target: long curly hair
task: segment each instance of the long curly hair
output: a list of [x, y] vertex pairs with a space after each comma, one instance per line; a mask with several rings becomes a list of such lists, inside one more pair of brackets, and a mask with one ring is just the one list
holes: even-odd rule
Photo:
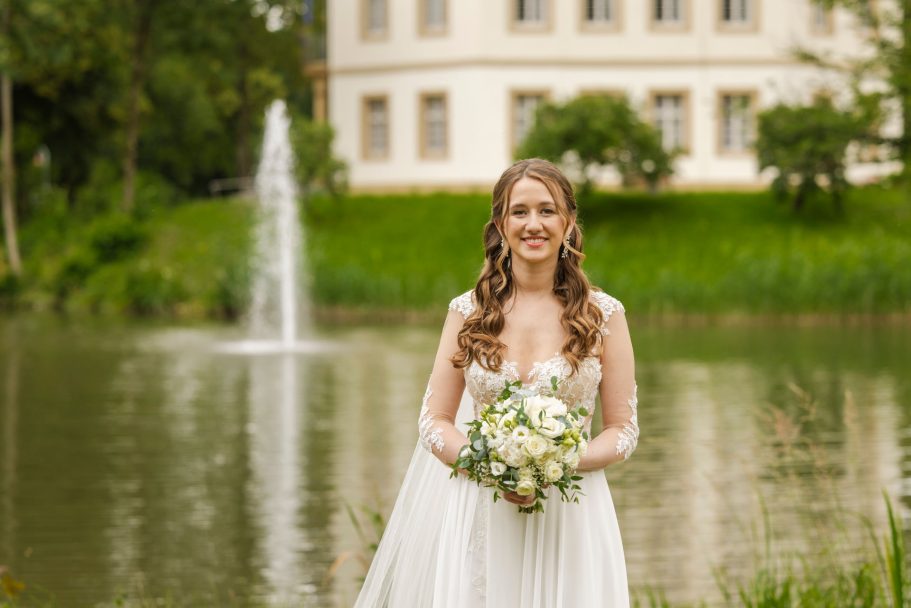
[[[492, 371], [499, 372], [503, 363], [506, 346], [498, 338], [505, 325], [504, 306], [515, 293], [515, 284], [509, 259], [509, 249], [500, 245], [504, 236], [510, 194], [516, 182], [525, 177], [536, 179], [543, 183], [555, 201], [558, 212], [568, 224], [577, 218], [577, 205], [571, 184], [561, 171], [549, 161], [534, 158], [517, 161], [503, 173], [494, 187], [490, 220], [485, 225], [483, 234], [485, 262], [473, 292], [475, 306], [457, 337], [459, 350], [449, 359], [457, 369], [465, 368], [473, 361]], [[561, 323], [568, 335], [562, 347], [562, 353], [575, 374], [583, 358], [601, 353], [603, 312], [590, 298], [591, 285], [580, 264], [584, 259], [581, 229], [577, 220], [568, 240], [568, 256], [559, 258], [554, 277], [553, 292], [563, 305]]]

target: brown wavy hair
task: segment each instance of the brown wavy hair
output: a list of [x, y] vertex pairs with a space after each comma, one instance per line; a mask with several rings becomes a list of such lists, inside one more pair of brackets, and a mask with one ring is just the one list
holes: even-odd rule
[[[457, 369], [466, 368], [473, 360], [491, 371], [500, 372], [506, 346], [498, 338], [505, 325], [504, 306], [515, 293], [515, 284], [512, 273], [508, 248], [500, 246], [505, 233], [503, 227], [507, 218], [509, 197], [514, 185], [521, 179], [527, 177], [541, 181], [555, 200], [558, 212], [568, 224], [577, 218], [577, 205], [571, 184], [561, 171], [549, 161], [533, 158], [519, 161], [504, 171], [493, 190], [491, 216], [484, 228], [483, 237], [485, 253], [485, 262], [474, 290], [474, 311], [467, 317], [457, 339], [459, 350], [449, 359]], [[562, 353], [575, 374], [583, 358], [601, 354], [603, 312], [590, 298], [591, 285], [580, 264], [584, 259], [581, 229], [577, 220], [569, 237], [568, 256], [558, 260], [554, 278], [553, 292], [563, 304], [561, 323], [568, 335], [562, 347]]]

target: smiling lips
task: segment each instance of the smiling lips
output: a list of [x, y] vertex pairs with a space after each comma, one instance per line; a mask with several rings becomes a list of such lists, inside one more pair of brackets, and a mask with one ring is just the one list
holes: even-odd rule
[[534, 248], [539, 248], [545, 243], [546, 239], [542, 237], [529, 237], [522, 239], [528, 246]]

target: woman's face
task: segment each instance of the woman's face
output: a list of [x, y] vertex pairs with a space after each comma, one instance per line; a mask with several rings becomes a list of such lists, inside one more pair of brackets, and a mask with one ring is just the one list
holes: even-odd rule
[[522, 260], [532, 264], [556, 260], [562, 243], [571, 229], [563, 215], [560, 214], [559, 202], [555, 201], [544, 183], [534, 178], [524, 177], [515, 183], [509, 196], [504, 232], [514, 262]]

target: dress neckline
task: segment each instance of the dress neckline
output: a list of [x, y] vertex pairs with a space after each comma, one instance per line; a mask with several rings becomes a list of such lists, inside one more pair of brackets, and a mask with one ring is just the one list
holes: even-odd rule
[[[565, 359], [562, 353], [555, 351], [554, 355], [543, 361], [534, 361], [528, 373], [523, 377], [519, 370], [518, 361], [514, 361], [504, 360], [503, 363], [513, 374], [515, 378], [521, 382], [523, 386], [529, 386], [534, 384], [534, 379], [541, 368], [547, 364], [557, 359]], [[526, 378], [529, 382], [523, 382]]]

